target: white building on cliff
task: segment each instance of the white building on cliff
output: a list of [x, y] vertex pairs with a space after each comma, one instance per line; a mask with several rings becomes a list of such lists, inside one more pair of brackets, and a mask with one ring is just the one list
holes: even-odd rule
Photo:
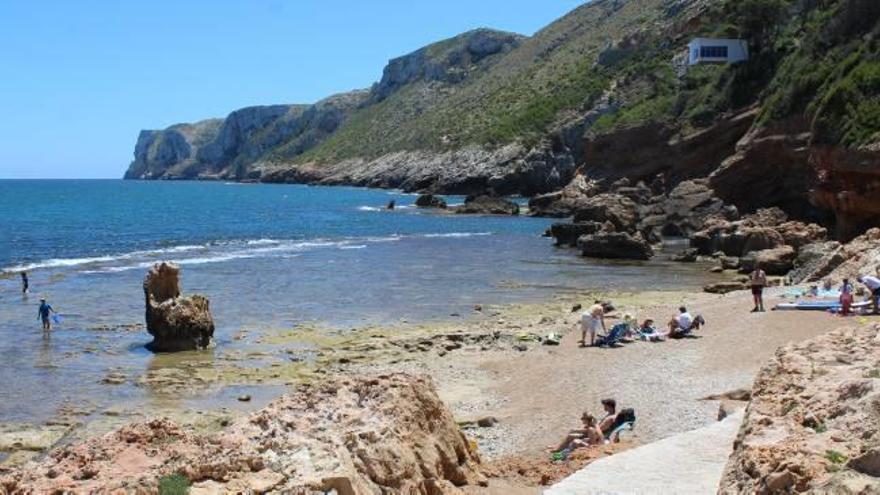
[[741, 39], [707, 38], [695, 38], [688, 45], [688, 65], [709, 64], [732, 64], [749, 60], [748, 46], [746, 41]]

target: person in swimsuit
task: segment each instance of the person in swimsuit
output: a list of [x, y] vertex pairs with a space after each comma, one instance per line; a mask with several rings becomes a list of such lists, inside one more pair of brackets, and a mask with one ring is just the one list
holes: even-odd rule
[[45, 298], [40, 298], [40, 305], [38, 311], [38, 318], [41, 319], [42, 323], [43, 330], [46, 331], [51, 330], [51, 314], [55, 312], [51, 306], [47, 303]]
[[848, 278], [844, 278], [840, 290], [840, 296], [839, 300], [841, 304], [841, 309], [840, 316], [847, 316], [851, 314], [851, 306], [853, 302], [853, 295], [854, 289]]
[[570, 431], [562, 441], [557, 445], [547, 447], [552, 452], [558, 452], [584, 446], [595, 445], [603, 443], [603, 436], [598, 427], [595, 417], [588, 412], [584, 412], [581, 418], [583, 428]]
[[23, 294], [27, 294], [29, 290], [29, 284], [28, 277], [26, 272], [22, 271], [20, 275], [21, 275], [22, 287], [22, 292]]
[[767, 284], [767, 277], [765, 272], [761, 268], [760, 264], [757, 264], [755, 268], [749, 276], [754, 303], [754, 308], [751, 312], [764, 312], [763, 297], [763, 292], [764, 288]]

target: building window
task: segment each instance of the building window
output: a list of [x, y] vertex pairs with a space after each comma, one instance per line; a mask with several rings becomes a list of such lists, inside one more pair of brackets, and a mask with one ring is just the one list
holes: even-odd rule
[[725, 46], [701, 46], [700, 49], [700, 58], [722, 58], [726, 59], [728, 56], [728, 48]]

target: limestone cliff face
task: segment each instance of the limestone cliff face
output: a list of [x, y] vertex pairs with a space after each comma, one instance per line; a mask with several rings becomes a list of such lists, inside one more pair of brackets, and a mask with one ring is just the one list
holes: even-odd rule
[[[717, 197], [745, 212], [778, 205], [795, 218], [830, 226], [840, 239], [848, 239], [880, 221], [877, 190], [880, 181], [880, 63], [880, 3], [875, 0], [629, 0], [597, 0], [583, 5], [529, 37], [481, 28], [430, 45], [390, 61], [371, 89], [332, 97], [312, 105], [281, 105], [241, 109], [223, 119], [142, 132], [127, 178], [156, 179], [197, 178], [368, 185], [445, 193], [516, 193], [531, 195], [559, 190], [576, 177], [606, 191], [620, 178], [651, 183], [667, 194], [685, 180], [706, 179]], [[736, 37], [748, 41], [750, 60], [738, 64], [686, 66], [686, 48], [692, 37]]]

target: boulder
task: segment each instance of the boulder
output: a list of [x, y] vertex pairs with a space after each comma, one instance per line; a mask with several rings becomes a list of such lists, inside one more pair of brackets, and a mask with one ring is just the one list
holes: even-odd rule
[[698, 252], [695, 248], [687, 248], [682, 252], [677, 254], [672, 257], [672, 260], [678, 262], [697, 262]]
[[300, 386], [260, 410], [240, 418], [217, 433], [195, 433], [163, 418], [132, 424], [95, 438], [62, 446], [52, 453], [11, 472], [0, 473], [0, 491], [12, 493], [157, 493], [160, 478], [175, 472], [193, 481], [192, 493], [249, 493], [452, 494], [464, 487], [485, 484], [479, 456], [459, 428], [449, 410], [440, 399], [430, 378], [397, 374], [340, 376]]
[[639, 212], [636, 203], [629, 198], [619, 194], [609, 194], [605, 193], [592, 197], [581, 204], [575, 212], [574, 217], [574, 222], [609, 222], [614, 225], [616, 230], [622, 232], [635, 233], [637, 229], [637, 223], [639, 219]]
[[582, 252], [583, 256], [599, 258], [620, 259], [649, 260], [653, 255], [653, 251], [649, 243], [639, 233], [631, 234], [624, 232], [602, 232], [594, 234], [581, 236], [577, 242], [577, 246]]
[[684, 237], [689, 236], [702, 229], [707, 219], [714, 216], [730, 221], [738, 219], [739, 215], [737, 209], [731, 205], [727, 205], [715, 196], [714, 191], [710, 188], [705, 180], [693, 180], [681, 182], [667, 195], [661, 195], [654, 198], [642, 208], [640, 214], [641, 218], [639, 230], [669, 237]]
[[769, 275], [785, 275], [793, 268], [796, 255], [794, 248], [790, 246], [782, 246], [775, 248], [756, 251], [750, 253], [740, 259], [740, 271], [744, 273], [750, 273], [758, 264]]
[[842, 245], [835, 241], [829, 241], [810, 244], [801, 247], [794, 262], [794, 268], [790, 274], [793, 283], [816, 282], [827, 276], [845, 261]]
[[599, 193], [599, 185], [594, 181], [588, 180], [584, 175], [577, 175], [562, 190], [533, 197], [529, 202], [529, 211], [532, 216], [558, 218], [571, 217], [580, 205], [594, 195]]
[[551, 226], [550, 231], [551, 236], [555, 238], [557, 246], [576, 246], [578, 238], [582, 236], [596, 233], [602, 230], [603, 225], [597, 222], [581, 222], [577, 223], [555, 223]]
[[169, 352], [201, 349], [209, 345], [214, 332], [214, 323], [210, 312], [208, 299], [200, 295], [181, 296], [179, 280], [180, 268], [172, 263], [163, 262], [156, 264], [150, 269], [143, 282], [146, 310], [146, 323], [147, 329], [154, 339], [147, 347], [156, 352]]
[[805, 245], [820, 242], [827, 240], [827, 229], [816, 224], [808, 224], [798, 221], [789, 221], [778, 225], [774, 228], [782, 236], [784, 243], [793, 247], [798, 250]]
[[722, 256], [718, 259], [723, 269], [735, 270], [739, 268], [740, 263], [740, 259], [738, 257]]
[[418, 197], [415, 202], [415, 206], [422, 208], [431, 208], [446, 209], [447, 205], [446, 201], [441, 197], [431, 194], [423, 194]]
[[508, 215], [519, 215], [519, 205], [511, 201], [501, 198], [485, 195], [473, 197], [468, 197], [463, 205], [455, 209], [455, 213], [460, 214]]

